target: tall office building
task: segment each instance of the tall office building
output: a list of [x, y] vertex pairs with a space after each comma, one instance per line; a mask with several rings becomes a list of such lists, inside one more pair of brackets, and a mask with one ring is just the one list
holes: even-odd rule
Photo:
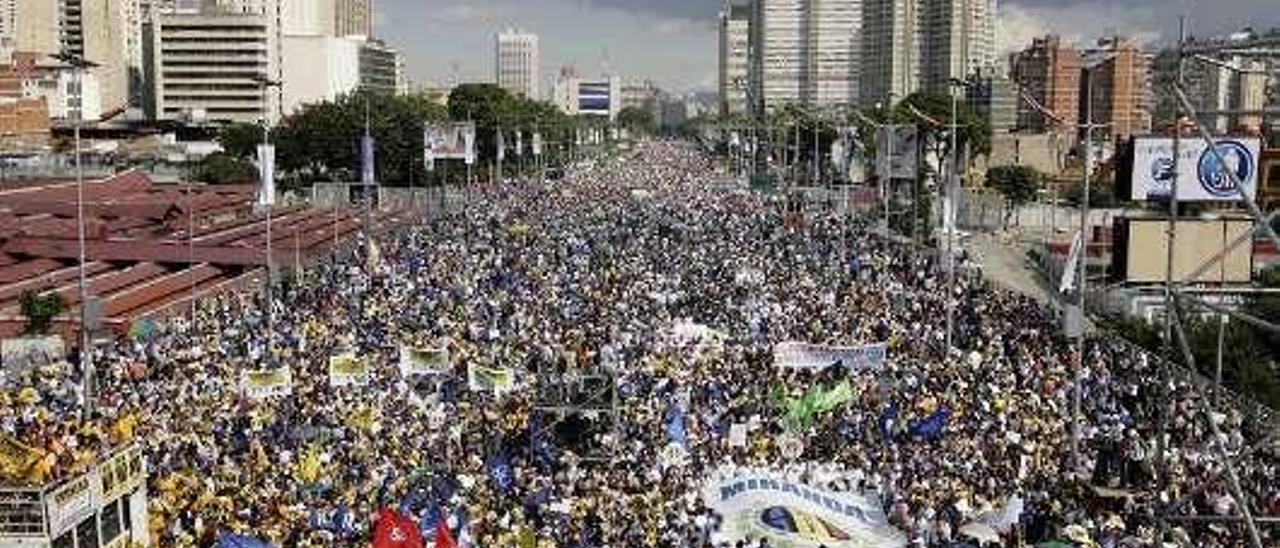
[[[1151, 109], [1153, 101], [1150, 73], [1153, 58], [1141, 50], [1135, 39], [1121, 37], [1100, 39], [1097, 49], [1089, 52], [1085, 59], [1085, 64], [1091, 67], [1085, 83], [1091, 77], [1093, 81], [1092, 101], [1093, 119], [1096, 124], [1105, 124], [1105, 128], [1095, 132], [1095, 136], [1126, 137], [1148, 133], [1152, 127]], [[1081, 104], [1089, 102], [1086, 97]]]
[[1057, 120], [1048, 117], [1025, 101], [1018, 101], [1017, 116], [1017, 128], [1022, 131], [1040, 133], [1049, 131], [1068, 136], [1075, 135], [1079, 111], [1081, 56], [1079, 50], [1063, 42], [1059, 36], [1050, 35], [1034, 39], [1029, 47], [1010, 56], [1011, 79], [1030, 98], [1061, 119]]
[[861, 0], [756, 0], [749, 24], [757, 27], [747, 29], [752, 41], [754, 78], [753, 87], [758, 89], [766, 108], [770, 109], [789, 103], [820, 107], [852, 103], [858, 96], [857, 56], [860, 45]]
[[718, 88], [721, 115], [740, 114], [747, 111], [747, 87], [749, 83], [750, 28], [751, 10], [750, 4], [729, 2], [719, 14], [719, 43]]
[[360, 36], [369, 37], [373, 36], [374, 12], [374, 0], [331, 0], [333, 4], [334, 16], [334, 31], [337, 36]]
[[865, 106], [873, 106], [877, 104], [891, 104], [918, 90], [921, 65], [920, 11], [922, 0], [864, 0], [863, 7], [862, 40], [860, 80], [861, 84], [860, 102]]
[[154, 22], [149, 50], [154, 58], [149, 61], [154, 69], [152, 107], [155, 118], [166, 120], [184, 119], [199, 122], [236, 122], [257, 123], [264, 117], [273, 122], [278, 118], [282, 96], [279, 89], [265, 93], [254, 77], [265, 75], [277, 80], [281, 71], [275, 11], [269, 4], [265, 14], [234, 10], [176, 11], [159, 15]]
[[0, 0], [0, 50], [37, 53], [49, 55], [55, 54], [61, 49], [60, 36], [60, 24], [61, 4], [55, 0]]
[[952, 79], [964, 80], [980, 72], [989, 72], [994, 68], [996, 56], [995, 31], [996, 0], [924, 0], [920, 11], [921, 69], [921, 87], [926, 91], [938, 94], [948, 94], [953, 91], [960, 92], [951, 85]]
[[519, 95], [534, 99], [538, 99], [539, 67], [539, 39], [537, 35], [509, 29], [495, 36], [495, 67], [497, 84], [514, 95]]
[[[1261, 36], [1250, 29], [1228, 35], [1190, 40], [1186, 45], [1188, 50], [1201, 52], [1219, 63], [1188, 61], [1183, 66], [1183, 87], [1189, 100], [1200, 115], [1198, 120], [1217, 133], [1258, 130], [1265, 120], [1259, 111], [1280, 106], [1280, 54], [1270, 44], [1280, 37], [1280, 29]], [[1170, 48], [1161, 52], [1155, 59], [1155, 86], [1159, 89], [1166, 89], [1173, 84], [1177, 74], [1177, 50]], [[1171, 94], [1158, 94], [1155, 117], [1157, 123], [1163, 125], [1172, 120], [1180, 105]], [[1246, 110], [1255, 112], [1229, 115], [1221, 111]]]

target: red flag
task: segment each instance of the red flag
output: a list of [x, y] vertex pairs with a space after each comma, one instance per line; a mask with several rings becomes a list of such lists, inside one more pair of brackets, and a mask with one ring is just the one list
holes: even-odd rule
[[446, 522], [446, 518], [442, 516], [437, 522], [435, 538], [434, 544], [435, 548], [457, 548], [457, 544], [452, 537]]
[[385, 507], [378, 515], [372, 544], [373, 548], [425, 548], [425, 543], [417, 524], [413, 519], [403, 516], [397, 512]]

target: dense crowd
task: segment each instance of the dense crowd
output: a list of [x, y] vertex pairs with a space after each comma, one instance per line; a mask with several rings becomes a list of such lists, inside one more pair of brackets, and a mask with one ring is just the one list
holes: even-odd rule
[[[245, 291], [202, 300], [193, 313], [162, 321], [152, 336], [96, 348], [100, 399], [92, 417], [77, 418], [75, 380], [38, 375], [7, 379], [12, 394], [0, 414], [4, 432], [45, 451], [40, 478], [70, 474], [112, 446], [133, 439], [144, 445], [150, 476], [152, 539], [163, 546], [210, 546], [221, 531], [257, 536], [281, 546], [367, 546], [378, 510], [389, 506], [429, 523], [442, 519], [463, 542], [482, 546], [758, 546], [760, 541], [729, 541], [718, 531], [721, 520], [699, 496], [705, 482], [724, 466], [774, 467], [816, 484], [873, 494], [910, 544], [941, 547], [962, 541], [961, 526], [1019, 501], [1016, 525], [999, 529], [1002, 542], [1025, 546], [1056, 539], [1083, 546], [1158, 546], [1159, 515], [1238, 515], [1242, 503], [1256, 514], [1280, 515], [1276, 449], [1264, 441], [1274, 430], [1230, 409], [1205, 416], [1192, 384], [1160, 385], [1159, 361], [1105, 336], [1092, 338], [1083, 361], [1081, 459], [1069, 468], [1071, 374], [1076, 349], [1059, 335], [1053, 311], [1030, 299], [992, 287], [963, 255], [955, 292], [949, 292], [936, 254], [887, 241], [831, 203], [799, 211], [786, 198], [709, 186], [715, 172], [710, 157], [680, 143], [648, 142], [621, 156], [580, 164], [561, 181], [512, 183], [476, 189], [456, 211], [339, 254], [277, 290], [268, 323], [261, 291]], [[889, 360], [879, 368], [802, 371], [774, 367], [771, 350], [782, 340], [849, 346], [886, 342]], [[612, 379], [613, 407], [578, 414], [541, 409], [543, 387], [593, 375]], [[777, 400], [846, 379], [854, 392], [849, 402], [798, 427]], [[1167, 541], [1209, 547], [1243, 546], [1248, 537], [1241, 523], [1170, 522]], [[396, 366], [401, 344], [448, 348], [451, 366], [444, 374], [404, 377]], [[243, 392], [243, 370], [290, 367], [294, 386], [288, 395], [252, 399]], [[327, 358], [350, 351], [373, 366], [369, 383], [331, 387]], [[512, 369], [515, 389], [501, 393], [468, 387], [468, 368]], [[913, 436], [912, 427], [943, 408], [950, 413], [939, 435]], [[692, 324], [718, 334], [714, 345], [693, 344], [672, 333]], [[956, 303], [955, 349], [944, 348], [947, 299]], [[1221, 454], [1233, 457], [1245, 501], [1233, 497]], [[672, 451], [671, 410], [683, 413], [681, 451]], [[1162, 472], [1156, 429], [1163, 412], [1168, 428]], [[733, 425], [747, 425], [748, 443], [733, 447], [727, 433]], [[1280, 532], [1262, 526], [1263, 544], [1280, 544]]]

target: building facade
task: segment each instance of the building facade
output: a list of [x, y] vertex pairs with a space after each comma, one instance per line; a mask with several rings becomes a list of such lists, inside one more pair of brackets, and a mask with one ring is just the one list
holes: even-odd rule
[[860, 101], [863, 106], [870, 107], [880, 104], [889, 105], [904, 98], [919, 89], [921, 62], [920, 12], [922, 0], [865, 0], [863, 4], [862, 43], [860, 69]]
[[139, 58], [141, 43], [135, 43], [136, 36], [131, 25], [131, 14], [135, 13], [136, 3], [131, 0], [59, 0], [61, 9], [59, 19], [61, 49], [96, 65], [90, 69], [100, 85], [103, 108], [109, 111], [126, 108], [130, 103], [130, 78], [131, 46], [139, 46]]
[[398, 93], [405, 87], [403, 80], [403, 61], [401, 53], [396, 49], [377, 39], [369, 39], [362, 42], [359, 53], [359, 88], [364, 91], [393, 94]]
[[331, 0], [333, 4], [334, 18], [334, 32], [336, 36], [355, 36], [372, 37], [374, 20], [374, 0]]
[[751, 8], [749, 4], [727, 3], [719, 15], [719, 36], [718, 89], [721, 115], [741, 114], [747, 111], [747, 91], [749, 83], [750, 28]]
[[753, 60], [758, 76], [753, 83], [767, 110], [787, 104], [798, 104], [815, 107], [825, 107], [852, 103], [858, 96], [858, 65], [862, 4], [861, 0], [756, 0], [749, 24], [758, 27], [747, 31], [752, 43], [748, 46], [758, 58]]
[[229, 12], [161, 13], [155, 21], [151, 39], [153, 93], [151, 109], [155, 119], [221, 123], [232, 122], [258, 123], [264, 116], [273, 124], [280, 115], [280, 93], [264, 88], [258, 79], [265, 77], [278, 80], [280, 46], [269, 16], [259, 13]]
[[320, 35], [285, 35], [284, 39], [283, 88], [283, 113], [288, 114], [293, 113], [306, 105], [334, 100], [342, 95], [356, 90], [360, 84], [360, 63], [364, 40], [358, 37], [335, 37]]
[[[1084, 82], [1086, 89], [1092, 78], [1092, 117], [1095, 124], [1104, 124], [1103, 128], [1095, 131], [1095, 136], [1106, 136], [1111, 139], [1122, 138], [1149, 133], [1152, 127], [1153, 98], [1151, 80], [1152, 57], [1144, 52], [1135, 39], [1122, 37], [1100, 39], [1097, 49], [1089, 52], [1084, 61], [1088, 69]], [[1091, 103], [1086, 96], [1081, 103]]]
[[1017, 107], [1017, 130], [1033, 133], [1053, 132], [1068, 136], [1075, 135], [1079, 118], [1080, 82], [1082, 63], [1080, 51], [1054, 34], [1035, 39], [1029, 47], [1012, 55], [1010, 59], [1010, 77], [1014, 84], [1020, 87], [1027, 97], [1058, 117], [1057, 119], [1047, 116], [1026, 101], [1019, 100]]
[[[1280, 29], [1264, 35], [1247, 30], [1226, 36], [1192, 40], [1186, 46], [1188, 51], [1213, 59], [1217, 64], [1195, 61], [1184, 62], [1182, 83], [1189, 100], [1200, 115], [1198, 120], [1219, 134], [1235, 132], [1256, 133], [1269, 123], [1273, 125], [1278, 121], [1274, 115], [1270, 121], [1260, 111], [1280, 108], [1280, 54], [1271, 43], [1280, 38]], [[1167, 48], [1157, 56], [1155, 63], [1155, 85], [1163, 89], [1173, 84], [1177, 74], [1177, 50]], [[1179, 108], [1178, 102], [1165, 94], [1158, 94], [1155, 119], [1162, 126], [1172, 120]], [[1227, 113], [1222, 111], [1248, 111]]]
[[980, 72], [989, 72], [994, 69], [996, 58], [995, 29], [996, 0], [925, 0], [920, 14], [921, 78], [921, 87], [926, 91], [937, 94], [949, 94], [954, 90], [950, 80], [957, 79], [963, 80]]
[[615, 75], [592, 79], [581, 78], [571, 69], [566, 68], [561, 71], [553, 86], [553, 103], [564, 113], [571, 116], [580, 114], [602, 116], [614, 119], [621, 109], [621, 81]]
[[539, 39], [537, 35], [510, 29], [498, 34], [495, 39], [495, 79], [498, 85], [512, 94], [527, 97], [535, 100], [539, 98]]

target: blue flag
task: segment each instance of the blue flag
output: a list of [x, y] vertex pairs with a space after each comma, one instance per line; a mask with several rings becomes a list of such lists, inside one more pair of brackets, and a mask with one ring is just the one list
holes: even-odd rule
[[515, 488], [515, 478], [513, 469], [508, 456], [504, 453], [499, 453], [490, 459], [486, 466], [490, 478], [494, 485], [500, 490], [505, 493], [509, 493]]
[[224, 532], [219, 534], [217, 548], [272, 548], [272, 544], [258, 538], [245, 535], [229, 533]]
[[951, 412], [948, 407], [942, 407], [937, 411], [917, 423], [912, 427], [910, 432], [913, 437], [918, 437], [929, 440], [934, 440], [941, 436], [942, 432], [945, 427]]
[[446, 519], [443, 509], [437, 504], [431, 504], [426, 507], [419, 518], [419, 525], [420, 531], [424, 539], [434, 539], [437, 531], [437, 526], [439, 521]]
[[685, 422], [685, 415], [682, 409], [678, 406], [668, 409], [668, 419], [666, 425], [666, 431], [670, 440], [683, 446], [687, 446], [687, 434]]

